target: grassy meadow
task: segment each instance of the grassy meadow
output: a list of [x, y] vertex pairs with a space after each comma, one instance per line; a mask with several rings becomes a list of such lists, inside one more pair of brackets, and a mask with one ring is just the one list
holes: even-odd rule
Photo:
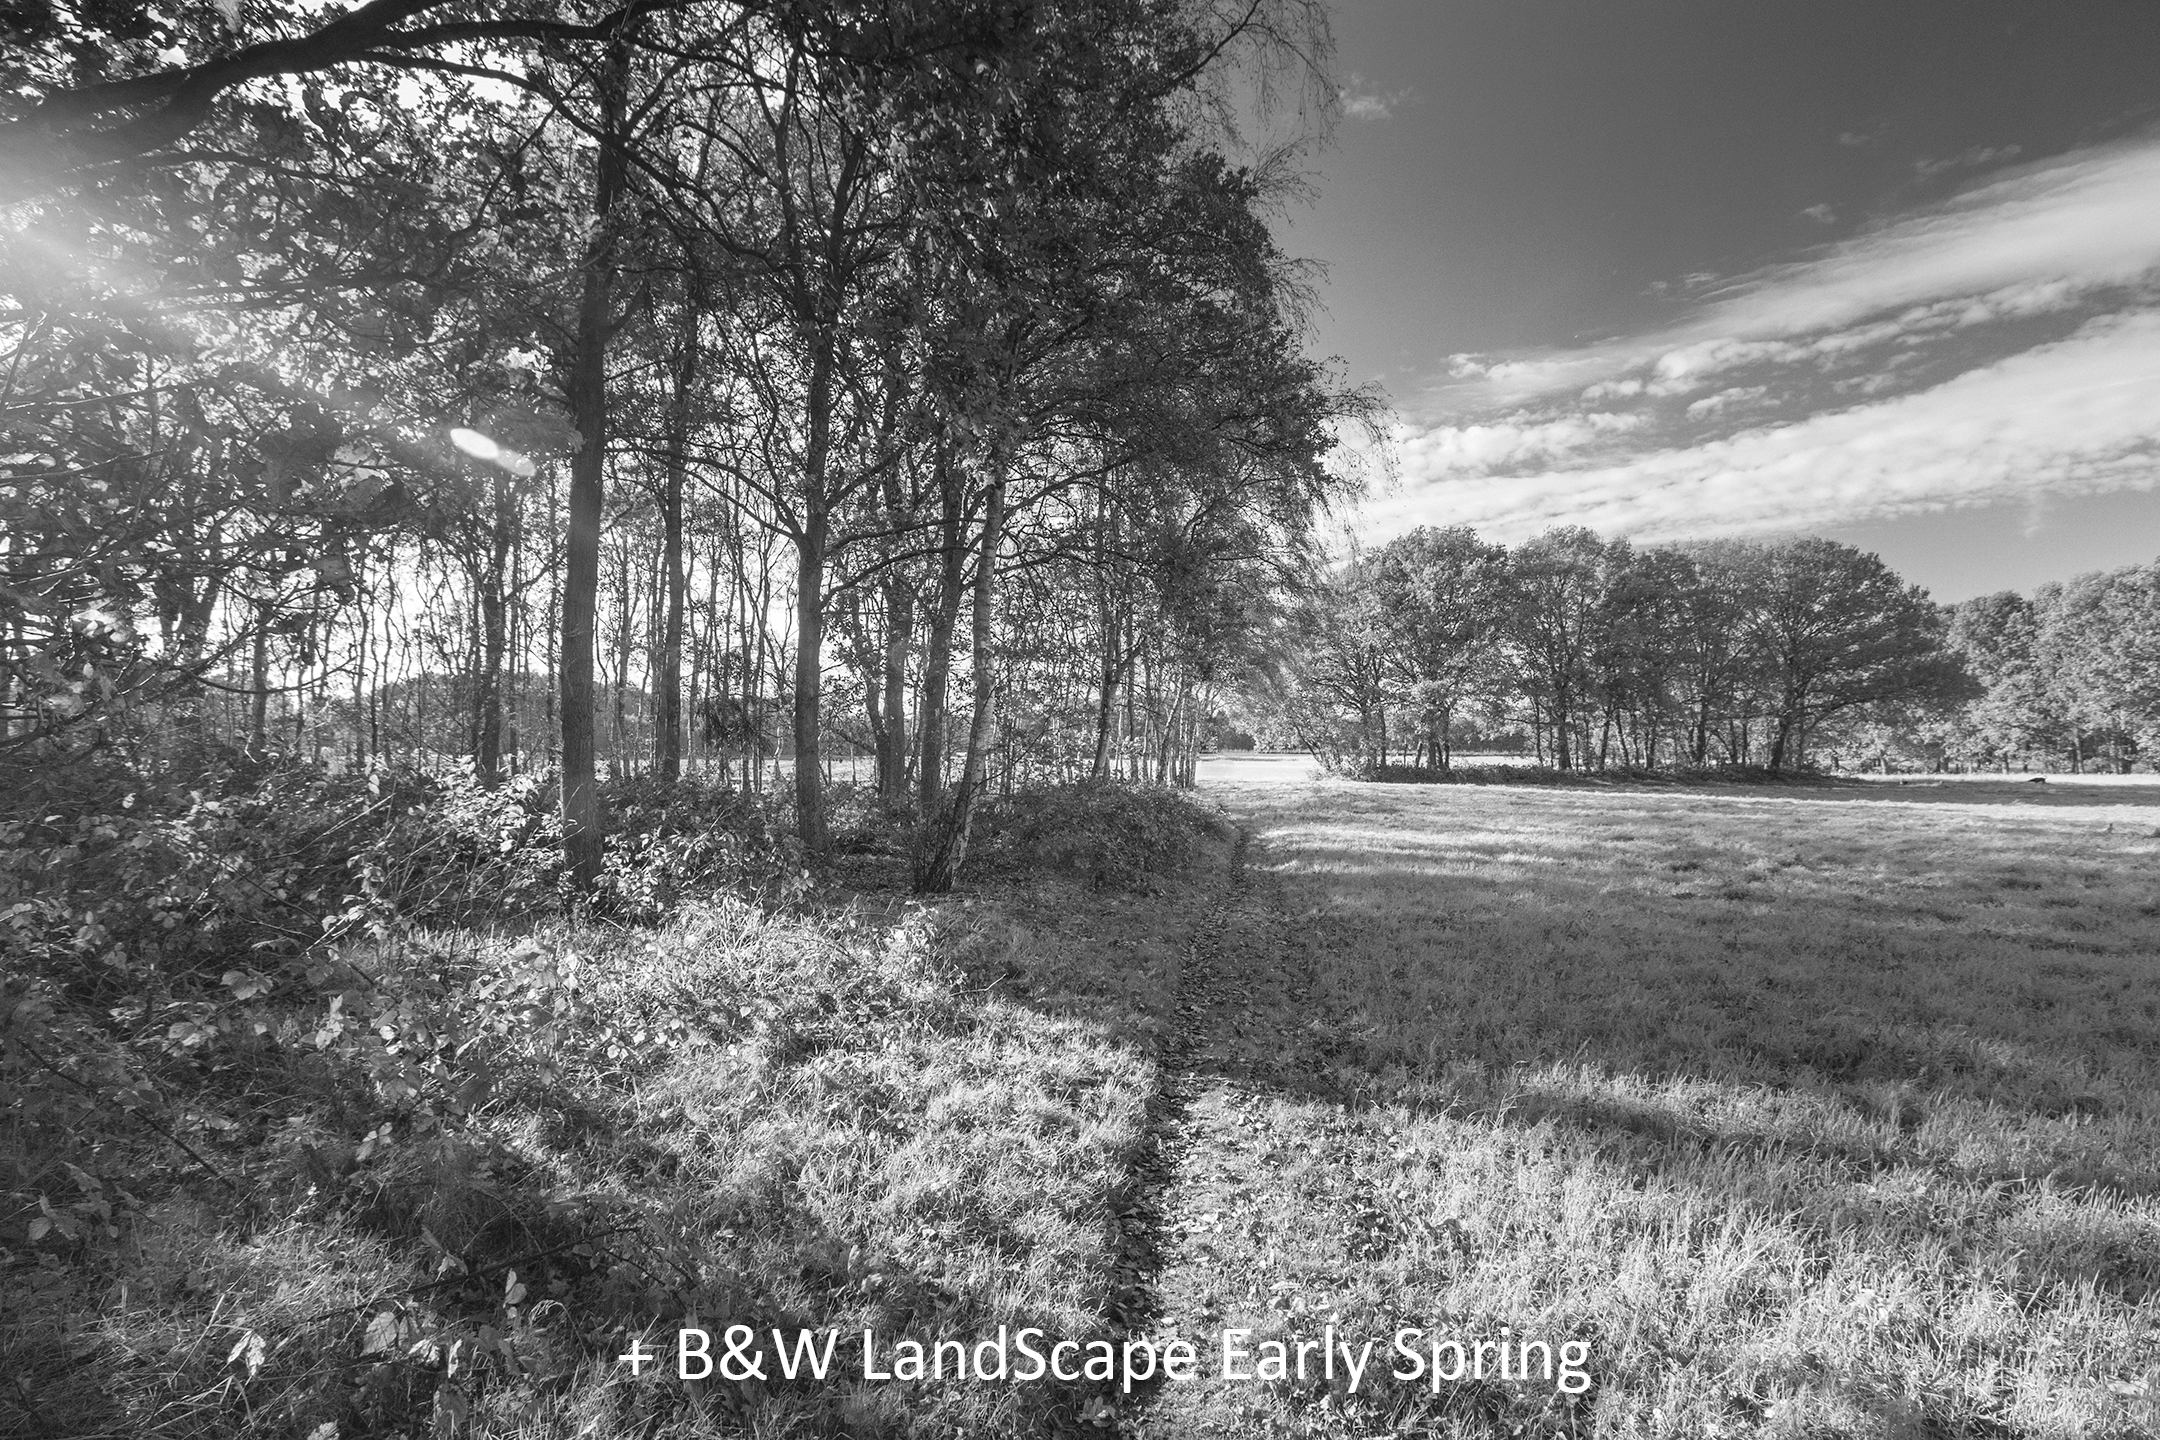
[[[1190, 810], [1149, 797], [1016, 803], [971, 890], [925, 906], [875, 846], [831, 865], [815, 892], [782, 907], [707, 896], [651, 926], [550, 922], [519, 932], [431, 931], [364, 954], [378, 1016], [400, 994], [474, 1039], [460, 1064], [490, 1082], [473, 1104], [422, 1113], [333, 1062], [331, 1015], [258, 1001], [265, 1030], [185, 1045], [155, 1077], [173, 1102], [170, 1134], [119, 1117], [48, 1156], [49, 1129], [5, 1134], [48, 1209], [0, 1218], [0, 1435], [95, 1437], [961, 1437], [1829, 1437], [2129, 1440], [2160, 1433], [2160, 786], [1991, 782], [1753, 785], [1350, 785], [1265, 760], [1214, 764], [1201, 789], [1245, 830], [1237, 846]], [[977, 1341], [1004, 1325], [1073, 1338], [1185, 1337], [1204, 1357], [1198, 1378], [1167, 1385], [865, 1381], [850, 1342], [829, 1380], [634, 1378], [617, 1357], [694, 1322]], [[1376, 1339], [1364, 1376], [1219, 1377], [1220, 1336], [1305, 1342]], [[1558, 1369], [1397, 1380], [1393, 1335], [1410, 1327], [1414, 1345], [1542, 1342]]]
[[1161, 1291], [1182, 1328], [1390, 1336], [1396, 1329], [1586, 1341], [1595, 1385], [1579, 1398], [1535, 1380], [1308, 1387], [1218, 1384], [1173, 1398], [1181, 1433], [1700, 1436], [2141, 1436], [2160, 1432], [2160, 786], [2011, 781], [1797, 786], [1379, 786], [1292, 780], [1262, 761], [1218, 766], [1211, 790], [1250, 828], [1273, 894], [1249, 910], [1218, 1011], [1236, 1033], [1193, 1108], [1192, 1156], [1174, 1222], [1184, 1238]]

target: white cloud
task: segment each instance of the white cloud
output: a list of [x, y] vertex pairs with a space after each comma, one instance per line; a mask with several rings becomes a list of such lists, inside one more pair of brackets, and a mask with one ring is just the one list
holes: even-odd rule
[[1716, 332], [1746, 336], [1788, 336], [1850, 325], [1887, 309], [2050, 281], [2087, 288], [2129, 282], [2160, 265], [2160, 144], [2089, 151], [2052, 164], [2028, 168], [1965, 192], [1935, 211], [1858, 236], [1821, 258], [1774, 270], [1740, 286], [1700, 322]]
[[1517, 539], [1562, 522], [1655, 539], [1816, 526], [2050, 493], [2152, 486], [2160, 477], [2160, 310], [2091, 321], [2067, 339], [2031, 349], [1919, 392], [1590, 468], [1515, 477], [1463, 476], [1432, 465], [1449, 447], [1404, 444], [1405, 489], [1373, 516], [1386, 533], [1417, 523], [1474, 525], [1501, 539]]
[[[1867, 230], [1804, 261], [1778, 266], [1723, 285], [1690, 320], [1661, 332], [1569, 351], [1479, 361], [1453, 371], [1466, 393], [1450, 397], [1467, 405], [1519, 405], [1533, 397], [1618, 380], [1681, 355], [1688, 357], [1685, 378], [1698, 378], [1726, 362], [1739, 364], [1779, 358], [1764, 342], [1809, 340], [1871, 324], [1893, 323], [1932, 332], [2073, 307], [2098, 290], [2140, 282], [2160, 271], [2160, 137], [2096, 148], [1999, 174], [1924, 212]], [[1681, 375], [1661, 371], [1669, 394]], [[1868, 330], [1870, 344], [1889, 337], [1887, 332]]]
[[1405, 468], [1425, 475], [1482, 473], [1558, 459], [1599, 445], [1640, 428], [1645, 417], [1632, 413], [1588, 412], [1545, 421], [1525, 415], [1512, 416], [1492, 423], [1436, 427], [1397, 435], [1397, 447]]
[[1799, 214], [1820, 224], [1833, 224], [1837, 216], [1834, 207], [1826, 203], [1820, 203], [1803, 209]]
[[1954, 170], [1977, 169], [2010, 162], [2022, 154], [2022, 148], [2014, 144], [2000, 147], [1975, 147], [1948, 159], [1922, 159], [1914, 165], [1915, 172], [1923, 181]]
[[1761, 399], [1767, 394], [1767, 387], [1763, 386], [1729, 388], [1690, 403], [1685, 412], [1689, 418], [1704, 419], [1718, 416], [1728, 409], [1748, 404]]
[[[1659, 538], [1846, 524], [1921, 510], [2160, 483], [2160, 131], [2137, 142], [2094, 148], [1987, 177], [1946, 202], [1718, 288], [1686, 281], [1701, 298], [1690, 318], [1661, 330], [1539, 355], [1456, 355], [1433, 402], [1445, 408], [1398, 432], [1402, 487], [1371, 516], [1384, 531], [1419, 523], [1467, 523], [1512, 540], [1560, 523]], [[1966, 152], [1960, 164], [2000, 164], [2001, 152]]]
[[1354, 71], [1349, 78], [1349, 84], [1338, 91], [1338, 98], [1346, 118], [1357, 121], [1377, 121], [1387, 118], [1393, 111], [1413, 98], [1411, 89], [1382, 90]]

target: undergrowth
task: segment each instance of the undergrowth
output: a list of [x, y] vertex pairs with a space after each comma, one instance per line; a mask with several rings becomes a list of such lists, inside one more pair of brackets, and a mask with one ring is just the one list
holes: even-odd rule
[[[691, 785], [618, 787], [602, 895], [566, 919], [549, 795], [531, 782], [494, 789], [387, 774], [347, 779], [234, 764], [159, 788], [111, 763], [61, 785], [29, 784], [0, 825], [0, 1370], [0, 1433], [177, 1437], [435, 1435], [1049, 1433], [1081, 1423], [1073, 1387], [677, 1381], [616, 1363], [634, 1338], [665, 1350], [679, 1325], [806, 1326], [973, 1338], [1004, 1324], [1083, 1336], [1106, 1326], [1119, 1190], [1152, 1081], [1140, 1053], [1085, 1019], [1026, 1010], [965, 978], [1007, 971], [1027, 936], [982, 903], [832, 907], [758, 799]], [[1152, 883], [1183, 868], [1180, 844], [1212, 823], [1190, 802], [1096, 789], [991, 806], [982, 857], [996, 874], [1082, 869], [1103, 883]]]
[[1016, 793], [987, 803], [977, 821], [976, 859], [983, 868], [1002, 874], [1061, 874], [1102, 886], [1143, 887], [1152, 879], [1182, 874], [1202, 838], [1222, 836], [1229, 827], [1222, 817], [1183, 793], [1100, 781], [1077, 784]]

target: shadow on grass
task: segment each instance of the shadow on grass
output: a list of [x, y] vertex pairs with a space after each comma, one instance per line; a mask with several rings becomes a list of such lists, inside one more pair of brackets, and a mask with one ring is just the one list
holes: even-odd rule
[[[1377, 1314], [1433, 1314], [1537, 1289], [1507, 1270], [1562, 1231], [1619, 1235], [1553, 1261], [1583, 1334], [1635, 1335], [1641, 1246], [1680, 1226], [1676, 1304], [1703, 1306], [1682, 1349], [1628, 1353], [1600, 1403], [1647, 1418], [1665, 1372], [1724, 1422], [1800, 1425], [1809, 1433], [1952, 1435], [2133, 1434], [2152, 1422], [2149, 1336], [2160, 1312], [2160, 1029], [2150, 991], [2152, 845], [2113, 817], [2049, 821], [2093, 806], [2160, 805], [2160, 789], [1959, 782], [1916, 793], [1870, 781], [1774, 794], [1810, 803], [1767, 812], [1753, 789], [1254, 786], [1232, 796], [1275, 888], [1269, 904], [1205, 917], [1228, 960], [1188, 1015], [1194, 1084], [1244, 1098], [1268, 1118], [1238, 1179], [1204, 1203], [1242, 1207], [1254, 1294], [1310, 1271], [1379, 1295]], [[1358, 1205], [1389, 1212], [1389, 1233], [1416, 1234], [1425, 1194], [1473, 1185], [1489, 1191], [1459, 1222], [1513, 1237], [1474, 1264], [1435, 1242], [1393, 1271], [1336, 1242]], [[1759, 1241], [1807, 1282], [1743, 1304], [1714, 1298]], [[1508, 1175], [1543, 1166], [1574, 1210], [1507, 1214]], [[1180, 957], [1163, 955], [1155, 975], [1102, 980], [1126, 993], [1169, 994]], [[1086, 986], [1046, 987], [1031, 1002], [1085, 1015]], [[1216, 1242], [1227, 1290], [1247, 1282], [1235, 1243]], [[1518, 1407], [1501, 1431], [1571, 1433]], [[1610, 1217], [1663, 1209], [1632, 1238]], [[1471, 1431], [1500, 1422], [1442, 1406]]]

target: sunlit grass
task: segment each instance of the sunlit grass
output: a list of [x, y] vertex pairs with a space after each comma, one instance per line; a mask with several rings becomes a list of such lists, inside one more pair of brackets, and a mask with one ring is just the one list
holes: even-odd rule
[[[2155, 881], [2160, 789], [2027, 792], [2013, 784], [1936, 790], [1704, 791], [1303, 785], [1218, 789], [1253, 827], [1285, 889], [1255, 999], [1277, 1005], [1286, 1046], [1275, 1059], [1228, 1065], [1198, 1117], [1206, 1150], [1182, 1216], [1199, 1252], [1164, 1282], [1193, 1323], [1387, 1336], [1403, 1324], [1589, 1341], [1596, 1386], [1579, 1403], [1535, 1382], [1389, 1388], [1333, 1399], [1357, 1418], [1345, 1434], [1418, 1424], [1439, 1433], [1493, 1433], [2128, 1436], [2160, 1429], [2160, 1003]], [[1298, 1433], [1321, 1422], [1316, 1395], [1218, 1387], [1190, 1418], [1251, 1433]]]

